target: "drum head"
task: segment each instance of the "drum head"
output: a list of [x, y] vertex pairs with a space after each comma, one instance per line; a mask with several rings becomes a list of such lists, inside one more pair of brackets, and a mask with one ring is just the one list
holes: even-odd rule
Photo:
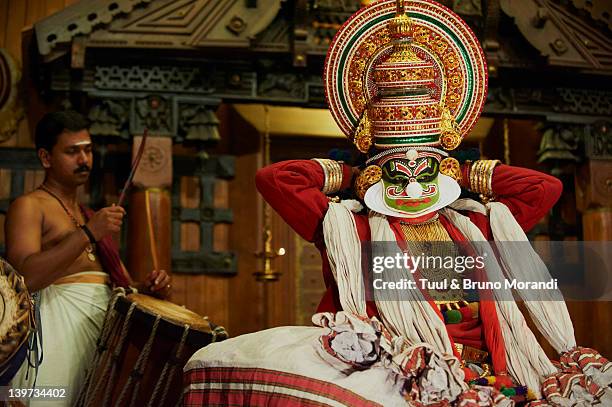
[[4, 259], [0, 258], [0, 367], [2, 367], [11, 360], [27, 339], [32, 325], [32, 305], [31, 298], [28, 292], [23, 279]]
[[127, 301], [136, 303], [137, 308], [150, 314], [162, 316], [160, 317], [179, 326], [187, 324], [193, 329], [202, 332], [211, 333], [210, 323], [203, 317], [185, 308], [171, 302], [144, 295], [135, 293], [127, 295]]

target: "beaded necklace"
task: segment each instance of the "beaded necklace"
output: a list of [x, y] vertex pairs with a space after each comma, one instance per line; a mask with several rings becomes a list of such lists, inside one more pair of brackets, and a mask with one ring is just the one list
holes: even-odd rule
[[[82, 226], [76, 218], [63, 202], [59, 196], [58, 196], [42, 184], [38, 188], [52, 196], [56, 200], [57, 200], [60, 205], [68, 216], [77, 229]], [[90, 243], [85, 249], [87, 256], [90, 261], [94, 262], [96, 261], [95, 250], [94, 246]]]

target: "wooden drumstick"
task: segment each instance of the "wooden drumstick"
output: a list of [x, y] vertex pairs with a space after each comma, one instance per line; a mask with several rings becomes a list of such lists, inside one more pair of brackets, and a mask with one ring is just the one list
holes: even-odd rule
[[159, 271], [158, 265], [158, 261], [155, 236], [154, 237], [153, 223], [151, 210], [150, 203], [150, 196], [148, 188], [145, 192], [145, 205], [146, 209], [147, 225], [149, 238], [149, 242], [152, 259], [154, 270]]
[[116, 206], [122, 206], [123, 203], [126, 196], [127, 191], [131, 185], [133, 179], [142, 157], [144, 152], [145, 143], [148, 136], [148, 130], [146, 127], [144, 130], [142, 139], [138, 150], [133, 163], [131, 170], [122, 190], [118, 201]]

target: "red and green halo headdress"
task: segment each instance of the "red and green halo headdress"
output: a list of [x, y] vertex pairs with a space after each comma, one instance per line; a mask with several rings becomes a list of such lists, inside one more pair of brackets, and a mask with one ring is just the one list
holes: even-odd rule
[[[475, 35], [462, 19], [446, 7], [431, 0], [404, 1], [400, 0], [381, 0], [358, 11], [341, 27], [330, 45], [324, 71], [324, 78], [327, 101], [332, 114], [340, 128], [361, 152], [369, 154], [374, 164], [404, 152], [409, 157], [423, 151], [439, 153], [440, 157], [448, 156], [447, 151], [455, 149], [474, 126], [479, 117], [485, 102], [487, 87], [487, 68], [483, 52]], [[456, 160], [447, 157], [440, 165], [441, 174], [457, 178], [460, 173]], [[451, 184], [452, 195], [458, 195], [459, 187]]]
[[[485, 102], [487, 87], [487, 68], [484, 55], [476, 36], [463, 20], [448, 8], [431, 0], [404, 1], [404, 6], [411, 21], [412, 49], [420, 61], [432, 67], [431, 97], [439, 102], [441, 116], [445, 107], [456, 123], [459, 134], [463, 138], [472, 129], [479, 117]], [[334, 37], [329, 49], [324, 71], [324, 80], [328, 105], [335, 120], [343, 133], [353, 141], [364, 113], [372, 100], [377, 96], [378, 90], [375, 78], [376, 66], [393, 52], [392, 35], [389, 23], [397, 16], [397, 4], [395, 0], [381, 0], [361, 9], [348, 19]], [[429, 69], [423, 69], [421, 73], [429, 74]], [[447, 150], [454, 146], [449, 143]]]

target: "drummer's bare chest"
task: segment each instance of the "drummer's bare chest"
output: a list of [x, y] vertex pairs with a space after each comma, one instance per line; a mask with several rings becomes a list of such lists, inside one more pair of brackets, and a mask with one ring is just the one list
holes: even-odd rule
[[[61, 208], [56, 208], [55, 205], [50, 204], [43, 207], [43, 216], [41, 240], [42, 250], [48, 249], [57, 245], [70, 234], [77, 230], [77, 226], [67, 213]], [[81, 213], [72, 213], [79, 225], [86, 222]]]

